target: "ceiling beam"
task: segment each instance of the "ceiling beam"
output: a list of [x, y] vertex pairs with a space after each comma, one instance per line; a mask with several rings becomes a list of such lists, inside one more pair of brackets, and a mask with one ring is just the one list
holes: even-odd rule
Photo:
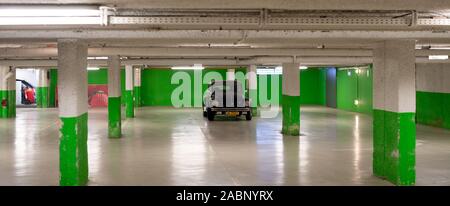
[[[331, 56], [372, 56], [372, 51], [368, 49], [288, 49], [256, 48], [89, 48], [88, 51], [89, 56], [102, 56], [119, 55], [123, 56], [148, 57], [154, 56], [171, 57], [228, 57], [251, 56]], [[57, 57], [57, 48], [0, 48], [0, 57], [8, 58], [21, 57]]]
[[107, 40], [115, 41], [120, 40], [124, 41], [149, 40], [161, 41], [177, 43], [201, 42], [206, 43], [222, 42], [239, 43], [243, 44], [248, 43], [266, 43], [271, 41], [288, 42], [295, 43], [301, 40], [307, 40], [319, 42], [325, 40], [346, 40], [350, 41], [357, 40], [363, 40], [369, 42], [391, 39], [412, 39], [425, 41], [429, 39], [450, 41], [450, 33], [447, 31], [378, 31], [348, 30], [316, 31], [314, 30], [249, 30], [128, 30], [113, 29], [108, 30], [96, 29], [64, 30], [51, 29], [47, 30], [32, 29], [28, 30], [10, 30], [4, 29], [0, 31], [0, 42], [35, 41], [54, 41], [65, 38], [73, 39], [82, 39], [88, 42], [99, 42]]
[[[205, 66], [221, 66], [226, 67], [241, 66], [245, 66], [253, 64], [260, 65], [278, 65], [284, 62], [292, 62], [292, 58], [286, 57], [257, 57], [243, 60], [221, 59], [206, 59], [202, 58], [196, 59], [150, 59], [128, 60], [122, 60], [122, 65], [148, 65], [156, 67], [183, 66], [198, 64], [202, 64]], [[309, 66], [320, 65], [325, 66], [348, 65], [360, 65], [369, 64], [373, 61], [371, 57], [306, 57], [302, 58], [298, 58], [296, 61], [302, 65]], [[57, 67], [57, 60], [30, 60], [26, 59], [24, 60], [0, 60], [0, 65], [20, 67]], [[416, 57], [416, 63], [443, 63], [450, 64], [450, 60], [430, 60], [424, 57]], [[107, 66], [107, 61], [105, 60], [88, 60], [88, 66]]]

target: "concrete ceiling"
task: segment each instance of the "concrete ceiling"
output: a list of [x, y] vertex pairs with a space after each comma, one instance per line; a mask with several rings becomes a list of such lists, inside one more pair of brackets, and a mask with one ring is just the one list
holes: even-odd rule
[[[418, 11], [421, 19], [450, 19], [450, 0], [245, 0], [127, 0], [0, 0], [0, 6], [8, 4], [20, 5], [39, 4], [76, 4], [113, 7], [117, 9], [109, 16], [115, 18], [124, 18], [143, 17], [145, 22], [154, 21], [145, 18], [170, 17], [157, 23], [87, 25], [41, 26], [0, 26], [0, 58], [3, 63], [12, 60], [16, 64], [19, 59], [29, 59], [28, 64], [37, 61], [53, 61], [38, 64], [54, 64], [57, 39], [70, 38], [85, 39], [92, 51], [103, 51], [95, 55], [108, 55], [119, 54], [142, 60], [132, 60], [138, 63], [157, 63], [163, 65], [168, 62], [188, 63], [202, 60], [209, 63], [239, 65], [245, 63], [267, 61], [272, 56], [277, 61], [288, 56], [296, 56], [295, 52], [280, 53], [277, 49], [287, 50], [291, 49], [308, 50], [307, 54], [297, 54], [308, 58], [308, 64], [352, 64], [369, 63], [370, 55], [359, 55], [358, 51], [371, 49], [375, 43], [388, 39], [415, 39], [420, 48], [432, 45], [436, 47], [450, 47], [450, 25], [421, 25], [412, 23], [414, 18], [412, 10]], [[331, 21], [317, 25], [297, 24], [303, 17], [322, 20], [324, 16]], [[266, 17], [279, 18], [285, 23], [269, 22]], [[215, 23], [214, 17], [225, 17], [225, 23]], [[341, 55], [325, 52], [337, 50], [348, 51]], [[250, 58], [245, 61], [232, 58]], [[28, 52], [23, 51], [42, 51], [42, 53]], [[170, 20], [171, 16], [180, 19]], [[350, 24], [338, 24], [342, 21]], [[419, 61], [425, 61], [422, 55]], [[188, 61], [184, 58], [195, 58]], [[353, 21], [353, 17], [360, 18]], [[219, 58], [213, 60], [205, 58]]]

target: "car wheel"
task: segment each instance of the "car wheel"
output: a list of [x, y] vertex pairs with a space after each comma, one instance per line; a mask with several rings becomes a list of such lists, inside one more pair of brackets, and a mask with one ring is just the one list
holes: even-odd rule
[[207, 112], [203, 110], [203, 117], [207, 117]]
[[246, 120], [248, 120], [248, 121], [252, 119], [252, 112], [250, 111], [251, 112], [247, 112], [246, 116]]
[[215, 116], [214, 112], [210, 110], [212, 109], [208, 108], [207, 111], [207, 117], [209, 121], [213, 121], [214, 120], [214, 116]]

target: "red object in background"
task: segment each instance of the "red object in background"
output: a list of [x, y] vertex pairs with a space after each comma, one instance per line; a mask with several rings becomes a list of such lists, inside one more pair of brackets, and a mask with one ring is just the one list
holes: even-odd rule
[[29, 88], [25, 90], [25, 96], [27, 100], [31, 103], [35, 103], [35, 97], [34, 93], [35, 93], [33, 89]]
[[88, 104], [92, 107], [107, 107], [108, 103], [108, 95], [103, 92], [99, 91], [101, 92], [99, 92], [95, 94], [91, 97], [90, 104]]
[[6, 107], [7, 105], [7, 100], [5, 99], [4, 98], [1, 102], [2, 107]]
[[108, 101], [108, 89], [107, 85], [89, 85], [88, 88], [88, 102], [90, 107], [107, 107]]

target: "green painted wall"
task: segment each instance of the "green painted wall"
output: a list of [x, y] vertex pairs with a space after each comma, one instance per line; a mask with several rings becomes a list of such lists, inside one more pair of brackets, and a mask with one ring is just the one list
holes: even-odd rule
[[[338, 68], [337, 75], [337, 108], [348, 111], [357, 112], [368, 114], [372, 114], [372, 85], [373, 77], [372, 68], [371, 66], [367, 68], [359, 68], [359, 72], [354, 68]], [[355, 104], [355, 100], [358, 100], [358, 105]]]
[[[172, 106], [171, 99], [171, 93], [179, 86], [176, 84], [172, 85], [171, 82], [172, 75], [177, 71], [161, 68], [153, 68], [149, 69], [142, 70], [141, 96], [143, 106]], [[306, 104], [325, 105], [326, 100], [325, 85], [326, 71], [323, 69], [310, 69], [301, 71], [301, 104]], [[218, 68], [219, 69], [207, 69], [202, 71], [202, 75], [204, 76], [209, 72], [213, 71], [217, 72], [225, 79], [227, 70]], [[278, 91], [279, 95], [278, 99], [281, 103], [282, 98], [281, 93], [282, 89], [281, 84], [281, 75], [277, 75], [274, 77], [279, 79]], [[194, 80], [194, 71], [190, 70], [185, 70], [191, 79]], [[267, 91], [271, 91], [271, 78], [267, 78], [268, 87]], [[240, 72], [246, 74], [246, 68], [240, 68], [235, 71]], [[194, 83], [192, 80], [191, 85], [191, 93], [194, 94]], [[202, 89], [202, 94], [207, 88], [208, 84], [203, 84]], [[269, 100], [272, 95], [272, 92], [267, 92], [267, 95]], [[262, 80], [261, 75], [258, 75], [258, 84]], [[258, 85], [258, 93], [264, 92]], [[194, 97], [192, 97], [191, 104], [192, 106], [194, 103]], [[235, 77], [239, 79], [238, 75]], [[266, 101], [261, 103], [268, 103]]]
[[450, 129], [450, 93], [440, 93], [432, 92], [416, 91], [416, 119], [417, 123], [429, 125], [444, 128]]
[[[172, 106], [171, 97], [172, 93], [180, 84], [171, 84], [172, 75], [181, 70], [173, 70], [165, 68], [152, 68], [142, 70], [141, 89], [141, 100], [143, 106]], [[190, 84], [191, 92], [191, 105], [194, 105], [195, 98], [194, 95], [194, 70], [184, 70], [181, 72], [186, 72], [191, 80]], [[207, 69], [201, 71], [203, 76], [210, 72], [218, 72], [221, 76], [221, 78], [225, 79], [227, 70], [218, 68], [219, 69]], [[202, 84], [202, 91], [200, 96], [198, 96], [197, 101], [200, 102], [202, 101], [203, 93], [207, 88], [209, 84]], [[246, 68], [240, 68], [235, 71], [240, 72], [246, 73]], [[237, 75], [236, 77], [242, 82], [242, 79], [239, 79]]]
[[[322, 68], [310, 68], [306, 70], [301, 70], [300, 77], [300, 105], [326, 105], [326, 70]], [[278, 92], [279, 96], [278, 100], [281, 104], [282, 98], [282, 75], [274, 75], [275, 79], [272, 78], [271, 75], [257, 75], [258, 83], [258, 95], [262, 95], [263, 99], [258, 99], [258, 105], [266, 105], [271, 102], [264, 100], [271, 100], [273, 95], [271, 84], [272, 86], [272, 81], [277, 81], [278, 78]], [[262, 85], [265, 81], [268, 89], [264, 89]]]

